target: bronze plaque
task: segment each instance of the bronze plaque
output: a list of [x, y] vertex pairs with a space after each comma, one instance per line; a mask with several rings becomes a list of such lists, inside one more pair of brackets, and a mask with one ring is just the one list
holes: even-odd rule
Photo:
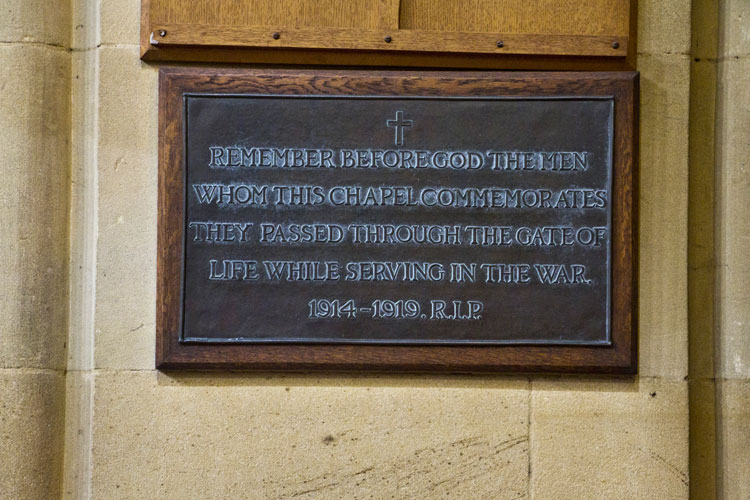
[[181, 92], [181, 181], [180, 269], [178, 331], [180, 345], [281, 345], [508, 346], [612, 347], [613, 269], [613, 228], [616, 97], [605, 93], [438, 95], [431, 91], [399, 96], [390, 92], [354, 93], [279, 92], [272, 89], [237, 93], [230, 88], [223, 92], [192, 90]]

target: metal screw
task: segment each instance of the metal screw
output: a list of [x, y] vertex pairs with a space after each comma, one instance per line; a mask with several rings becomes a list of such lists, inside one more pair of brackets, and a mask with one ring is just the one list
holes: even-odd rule
[[159, 30], [158, 34], [159, 34], [160, 37], [165, 37], [167, 33], [167, 31], [165, 30]]
[[504, 46], [504, 42], [502, 41], [497, 41], [496, 45], [498, 48], [502, 48]]
[[390, 36], [386, 36], [384, 39], [385, 42], [387, 43], [391, 43], [392, 39], [392, 37]]
[[613, 49], [618, 49], [620, 45], [619, 44], [619, 43], [615, 41], [616, 42], [613, 42], [611, 46], [612, 46]]
[[276, 32], [275, 31], [272, 35], [272, 37], [274, 40], [278, 40], [280, 37], [280, 33]]

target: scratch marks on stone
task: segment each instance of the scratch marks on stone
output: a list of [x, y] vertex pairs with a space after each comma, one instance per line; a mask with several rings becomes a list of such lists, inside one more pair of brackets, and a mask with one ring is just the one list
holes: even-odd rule
[[298, 498], [302, 496], [307, 495], [311, 493], [316, 493], [326, 489], [333, 488], [339, 484], [338, 482], [334, 482], [320, 487], [302, 491], [301, 492], [293, 493], [290, 498]]
[[[500, 440], [494, 440], [485, 436], [471, 436], [410, 451], [400, 456], [372, 456], [369, 464], [363, 464], [341, 456], [331, 459], [321, 456], [321, 463], [344, 463], [323, 472], [319, 469], [305, 478], [305, 471], [290, 472], [287, 476], [272, 479], [271, 489], [275, 498], [391, 498], [420, 497], [424, 498], [455, 497], [470, 493], [472, 497], [503, 499], [528, 499], [526, 470], [529, 440], [527, 434]], [[339, 447], [336, 452], [330, 449], [321, 453], [346, 453], [346, 447]], [[352, 458], [362, 452], [350, 450]], [[389, 447], [399, 445], [392, 442]]]
[[650, 457], [651, 459], [664, 467], [680, 480], [685, 487], [689, 486], [689, 477], [687, 473], [676, 466], [657, 453], [652, 450], [648, 449], [644, 449], [639, 447], [638, 450], [643, 453]]

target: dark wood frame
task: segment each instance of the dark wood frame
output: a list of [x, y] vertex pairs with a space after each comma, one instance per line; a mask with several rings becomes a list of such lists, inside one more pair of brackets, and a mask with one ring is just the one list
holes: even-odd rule
[[[633, 72], [570, 73], [472, 72], [392, 72], [161, 68], [159, 82], [159, 208], [158, 229], [156, 365], [158, 369], [332, 370], [485, 372], [559, 372], [633, 374], [637, 369], [637, 160], [638, 74]], [[183, 94], [187, 92], [310, 95], [341, 95], [540, 96], [613, 96], [615, 109], [613, 145], [611, 320], [611, 346], [551, 346], [529, 345], [477, 346], [443, 346], [284, 344], [184, 344], [179, 342], [183, 232]]]

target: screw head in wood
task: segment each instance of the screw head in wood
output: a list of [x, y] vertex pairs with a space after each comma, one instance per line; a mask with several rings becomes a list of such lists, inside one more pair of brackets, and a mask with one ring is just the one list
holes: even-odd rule
[[619, 43], [615, 41], [616, 42], [613, 42], [611, 46], [612, 46], [613, 49], [618, 49], [620, 45], [619, 44]]
[[392, 39], [392, 37], [390, 36], [386, 36], [384, 39], [385, 42], [387, 43], [391, 43]]
[[272, 37], [274, 40], [278, 40], [280, 37], [280, 33], [276, 32], [275, 31], [272, 35]]
[[159, 30], [158, 33], [160, 37], [165, 37], [167, 33], [167, 31], [162, 29], [163, 30]]
[[502, 48], [504, 46], [504, 42], [502, 41], [498, 41], [497, 40], [496, 45], [498, 48]]

